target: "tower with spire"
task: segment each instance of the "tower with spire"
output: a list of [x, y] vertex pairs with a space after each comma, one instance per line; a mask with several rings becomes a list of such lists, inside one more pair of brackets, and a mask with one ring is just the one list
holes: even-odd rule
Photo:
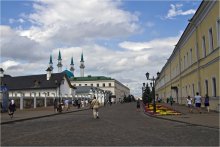
[[84, 68], [85, 68], [83, 56], [83, 51], [81, 55], [80, 68], [80, 73], [81, 77], [84, 77]]
[[57, 66], [58, 68], [58, 73], [62, 72], [62, 60], [60, 51], [59, 49], [58, 62]]
[[70, 70], [74, 76], [74, 70], [75, 70], [74, 66], [73, 57], [71, 59]]
[[51, 72], [53, 72], [53, 68], [52, 55], [50, 55], [49, 67], [51, 70]]

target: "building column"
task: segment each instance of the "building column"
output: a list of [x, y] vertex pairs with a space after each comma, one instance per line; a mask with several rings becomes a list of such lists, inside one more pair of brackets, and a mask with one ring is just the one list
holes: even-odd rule
[[34, 97], [34, 108], [36, 108], [36, 94]]
[[45, 95], [44, 102], [46, 108], [47, 106], [47, 97]]
[[23, 95], [21, 98], [20, 96], [20, 110], [23, 110], [23, 97], [24, 99]]

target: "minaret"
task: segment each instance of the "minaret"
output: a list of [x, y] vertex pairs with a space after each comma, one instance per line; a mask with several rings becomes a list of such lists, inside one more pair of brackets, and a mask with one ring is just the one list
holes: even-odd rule
[[62, 60], [60, 51], [59, 50], [58, 60], [58, 64], [57, 65], [58, 69], [58, 73], [61, 73], [62, 71]]
[[71, 59], [70, 70], [74, 76], [74, 69], [75, 71], [74, 67], [73, 56]]
[[85, 68], [83, 56], [83, 51], [81, 55], [80, 68], [80, 73], [81, 77], [84, 77], [84, 68]]
[[53, 72], [53, 68], [52, 55], [50, 55], [49, 67], [51, 70], [51, 72]]

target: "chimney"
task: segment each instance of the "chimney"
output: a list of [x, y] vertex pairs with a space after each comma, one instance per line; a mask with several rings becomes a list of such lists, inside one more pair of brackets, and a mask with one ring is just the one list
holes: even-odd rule
[[48, 67], [47, 71], [46, 69], [47, 73], [47, 80], [50, 80], [51, 74], [51, 70], [52, 72], [51, 68]]
[[0, 76], [1, 78], [4, 77], [4, 72], [3, 68], [0, 68]]

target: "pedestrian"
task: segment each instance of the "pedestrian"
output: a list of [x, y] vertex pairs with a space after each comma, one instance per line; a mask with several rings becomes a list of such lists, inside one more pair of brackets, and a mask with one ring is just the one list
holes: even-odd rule
[[67, 99], [64, 101], [66, 110], [67, 112], [69, 109], [69, 100]]
[[140, 99], [138, 99], [137, 102], [137, 111], [140, 111]]
[[173, 104], [173, 98], [174, 97], [170, 96], [169, 100], [171, 107]]
[[58, 108], [57, 100], [55, 97], [54, 104], [54, 112], [57, 112], [57, 106]]
[[199, 96], [199, 92], [197, 92], [195, 97], [194, 98], [196, 108], [199, 113], [201, 113], [201, 104], [202, 100], [200, 94]]
[[95, 96], [94, 95], [92, 102], [91, 101], [91, 106], [93, 110], [93, 116], [96, 120], [96, 118], [99, 119], [99, 114], [98, 110], [100, 106], [100, 104], [98, 100], [97, 100]]
[[209, 112], [209, 98], [208, 94], [206, 94], [204, 102], [204, 106], [205, 106], [208, 112]]
[[16, 106], [14, 100], [11, 100], [8, 108], [10, 110], [8, 112], [11, 119], [13, 118], [13, 115], [16, 110]]
[[167, 103], [169, 103], [169, 97], [167, 97]]
[[191, 112], [193, 112], [192, 107], [192, 99], [189, 95], [187, 99], [187, 103], [189, 110], [189, 112], [193, 113]]
[[81, 107], [81, 100], [79, 98], [77, 102], [79, 103], [77, 103], [78, 109]]

